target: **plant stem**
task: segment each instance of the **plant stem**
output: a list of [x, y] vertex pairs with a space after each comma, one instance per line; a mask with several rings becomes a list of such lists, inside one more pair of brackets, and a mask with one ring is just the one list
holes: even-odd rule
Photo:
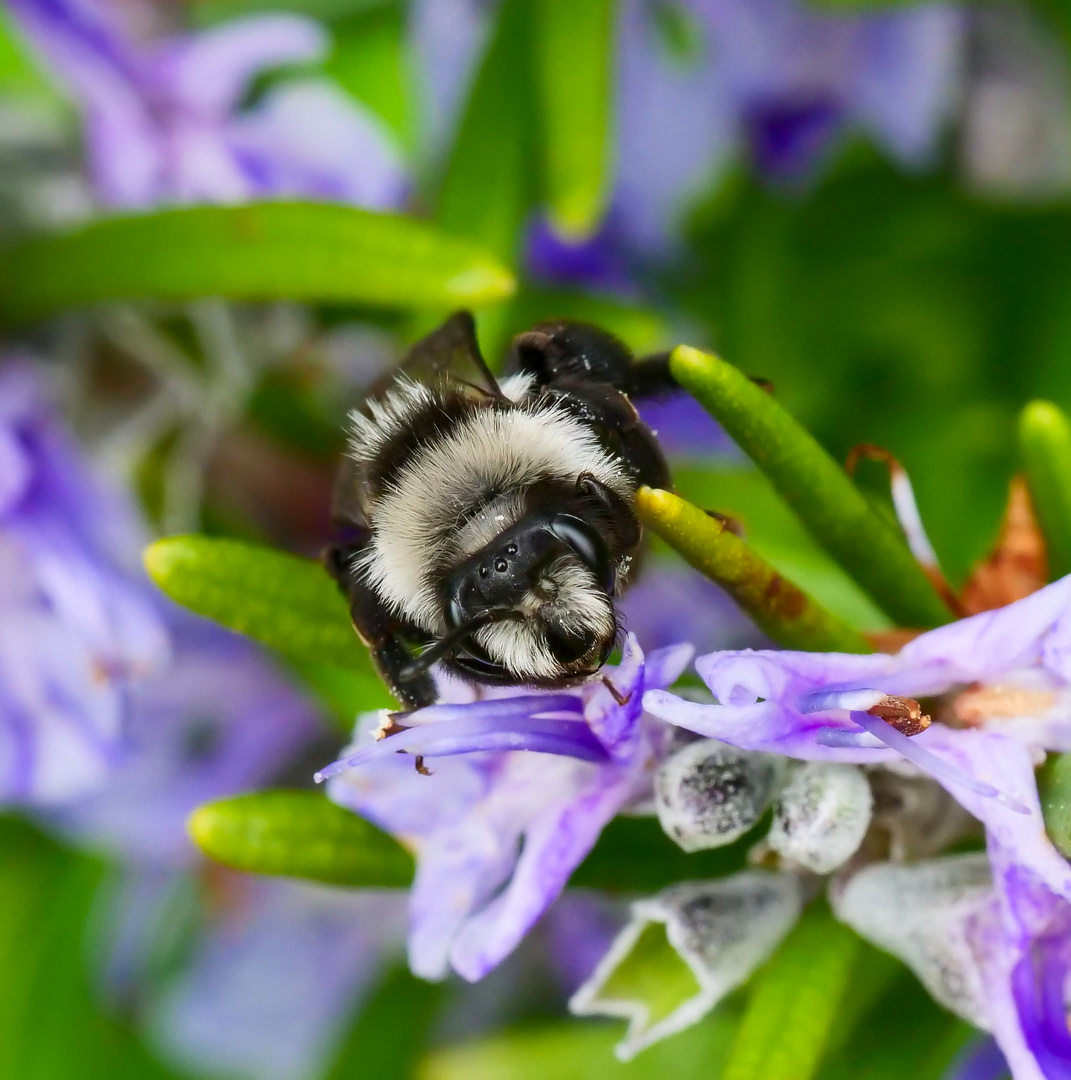
[[1021, 453], [1031, 497], [1046, 543], [1050, 579], [1054, 580], [1071, 572], [1071, 423], [1064, 411], [1051, 402], [1038, 400], [1027, 404], [1020, 415], [1019, 436]]

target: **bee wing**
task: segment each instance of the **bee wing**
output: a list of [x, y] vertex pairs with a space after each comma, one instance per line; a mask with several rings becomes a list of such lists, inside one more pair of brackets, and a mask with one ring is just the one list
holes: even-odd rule
[[363, 538], [369, 531], [369, 520], [367, 511], [362, 499], [363, 486], [360, 482], [358, 467], [348, 454], [344, 454], [340, 460], [333, 484], [331, 508], [331, 523], [335, 538], [344, 543]]
[[496, 399], [504, 396], [494, 375], [490, 370], [479, 348], [473, 316], [469, 311], [459, 311], [448, 318], [443, 324], [413, 345], [397, 367], [392, 369], [370, 389], [367, 398], [376, 398], [392, 384], [400, 372], [419, 382], [432, 382], [446, 379], [458, 381]]

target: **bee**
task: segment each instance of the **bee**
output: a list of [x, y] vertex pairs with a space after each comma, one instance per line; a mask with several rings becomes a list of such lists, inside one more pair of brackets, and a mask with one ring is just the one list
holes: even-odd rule
[[638, 485], [669, 487], [667, 463], [652, 431], [642, 422], [630, 398], [671, 388], [667, 353], [636, 360], [622, 342], [592, 324], [549, 321], [517, 336], [510, 346], [505, 378], [496, 379], [479, 351], [472, 315], [461, 311], [416, 345], [391, 378], [351, 414], [348, 450], [337, 478], [333, 515], [335, 538], [324, 560], [349, 602], [353, 623], [386, 684], [407, 711], [434, 703], [437, 691], [429, 670], [436, 662], [468, 683], [567, 688], [596, 676], [620, 633], [614, 600], [627, 587], [642, 533], [632, 504]]

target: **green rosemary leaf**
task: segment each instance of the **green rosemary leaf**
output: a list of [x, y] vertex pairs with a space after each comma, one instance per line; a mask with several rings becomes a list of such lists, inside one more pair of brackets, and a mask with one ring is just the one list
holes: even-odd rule
[[216, 861], [244, 871], [309, 879], [343, 885], [371, 887], [407, 887], [413, 876], [413, 857], [395, 840], [364, 819], [329, 801], [322, 792], [278, 790], [244, 795], [202, 805], [190, 816], [188, 827], [192, 838], [201, 851]]
[[653, 530], [693, 566], [723, 587], [769, 637], [788, 648], [812, 651], [871, 652], [873, 648], [864, 636], [824, 608], [781, 574], [718, 521], [691, 504], [665, 491], [641, 487], [636, 498], [636, 509], [642, 523]]
[[698, 399], [767, 476], [817, 540], [897, 623], [911, 627], [933, 626], [948, 621], [951, 615], [903, 540], [874, 509], [843, 470], [805, 429], [771, 396], [727, 362], [688, 346], [679, 346], [671, 357], [671, 370], [676, 380]]

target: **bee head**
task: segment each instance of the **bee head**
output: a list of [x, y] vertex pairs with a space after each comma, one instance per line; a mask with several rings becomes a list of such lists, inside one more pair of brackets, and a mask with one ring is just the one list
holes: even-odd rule
[[582, 517], [568, 512], [532, 512], [457, 567], [448, 578], [444, 597], [446, 622], [452, 635], [473, 628], [456, 649], [452, 666], [483, 681], [524, 681], [539, 684], [581, 679], [599, 669], [613, 647], [617, 629], [612, 600], [616, 569], [609, 547], [597, 529]]

